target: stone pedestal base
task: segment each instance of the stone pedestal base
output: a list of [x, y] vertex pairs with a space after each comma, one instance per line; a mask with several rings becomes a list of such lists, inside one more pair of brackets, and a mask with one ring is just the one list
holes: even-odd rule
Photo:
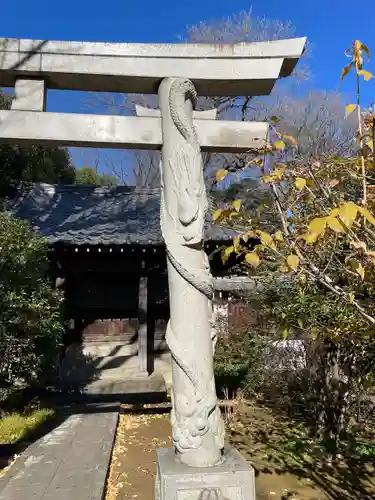
[[176, 458], [173, 449], [159, 449], [157, 453], [157, 473], [155, 495], [155, 500], [255, 500], [255, 477], [253, 469], [235, 448], [227, 448], [224, 453], [225, 461], [220, 465], [210, 468], [201, 468], [189, 467], [180, 463]]

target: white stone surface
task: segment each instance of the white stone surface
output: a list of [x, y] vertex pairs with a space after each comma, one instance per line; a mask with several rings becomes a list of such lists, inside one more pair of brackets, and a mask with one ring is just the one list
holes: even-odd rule
[[213, 466], [220, 462], [224, 441], [224, 426], [217, 403], [213, 369], [213, 350], [216, 337], [212, 304], [213, 283], [208, 260], [202, 246], [205, 215], [208, 206], [206, 194], [200, 145], [193, 121], [192, 104], [195, 99], [195, 88], [190, 80], [178, 78], [165, 78], [159, 88], [159, 105], [162, 115], [163, 140], [161, 170], [161, 227], [166, 246], [170, 305], [170, 320], [167, 327], [166, 340], [172, 354], [173, 398], [173, 407], [171, 415], [173, 441], [178, 458], [185, 465], [197, 467]]
[[[134, 117], [60, 113], [16, 111], [0, 111], [0, 142], [7, 143], [15, 143], [23, 145], [34, 144], [116, 148], [132, 148], [156, 150], [161, 148], [162, 140], [161, 118], [153, 117]], [[195, 123], [199, 140], [203, 151], [241, 152], [254, 148], [260, 148], [264, 146], [267, 136], [268, 124], [259, 122], [244, 122], [198, 119]]]
[[40, 40], [9, 38], [0, 38], [0, 51], [8, 52], [46, 54], [63, 54], [122, 57], [131, 56], [153, 58], [218, 58], [257, 58], [282, 57], [286, 59], [292, 59], [299, 58], [306, 42], [306, 37], [271, 41], [251, 43], [222, 44], [196, 43], [123, 43], [68, 41]]
[[[142, 106], [136, 104], [135, 107], [136, 115], [146, 117], [156, 117], [161, 118], [161, 111], [158, 109], [149, 108]], [[217, 116], [217, 109], [208, 109], [210, 110], [198, 111], [193, 110], [193, 120], [215, 120]]]
[[159, 449], [157, 453], [157, 472], [155, 500], [255, 500], [255, 476], [253, 468], [237, 450], [230, 448], [224, 453], [225, 460], [215, 467], [199, 469], [185, 466], [175, 460], [172, 450], [164, 449]]
[[281, 340], [272, 342], [270, 346], [266, 349], [265, 358], [267, 369], [271, 371], [297, 371], [306, 367], [306, 348], [303, 340]]
[[214, 307], [215, 323], [215, 327], [218, 338], [223, 338], [228, 336], [229, 332], [229, 320], [228, 307], [228, 303], [222, 304], [214, 304], [213, 309]]
[[16, 80], [15, 87], [15, 97], [12, 102], [11, 107], [12, 110], [38, 111], [41, 112], [45, 111], [46, 107], [46, 97], [45, 84], [44, 80], [24, 79], [21, 78]]
[[304, 38], [286, 40], [248, 44], [223, 45], [219, 44], [117, 44], [90, 42], [69, 42], [5, 39], [0, 39], [0, 86], [13, 86], [17, 75], [40, 77], [48, 80], [48, 88], [75, 90], [118, 92], [156, 93], [163, 77], [187, 77], [193, 81], [199, 93], [203, 95], [259, 95], [268, 94], [279, 77], [289, 75], [304, 50], [305, 42]]

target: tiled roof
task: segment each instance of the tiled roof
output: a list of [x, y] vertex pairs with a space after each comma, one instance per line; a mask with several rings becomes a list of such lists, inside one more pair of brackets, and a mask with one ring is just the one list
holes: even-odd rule
[[[50, 243], [63, 243], [75, 245], [81, 245], [85, 244], [94, 245], [104, 244], [109, 245], [135, 244], [142, 245], [157, 245], [163, 243], [159, 220], [160, 212], [160, 189], [143, 189], [125, 186], [111, 187], [99, 187], [82, 185], [62, 186], [43, 184], [35, 184], [32, 188], [24, 192], [12, 206], [11, 211], [16, 217], [29, 221], [36, 230], [48, 239]], [[212, 224], [207, 220], [205, 231], [205, 241], [226, 241], [233, 238], [233, 232]]]

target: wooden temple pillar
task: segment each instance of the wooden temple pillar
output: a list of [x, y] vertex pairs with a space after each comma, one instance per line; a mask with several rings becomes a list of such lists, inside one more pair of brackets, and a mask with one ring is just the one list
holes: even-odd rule
[[143, 376], [148, 376], [148, 330], [147, 332], [148, 316], [148, 268], [146, 259], [143, 256], [141, 263], [139, 286], [138, 307], [138, 365], [139, 371], [136, 375]]

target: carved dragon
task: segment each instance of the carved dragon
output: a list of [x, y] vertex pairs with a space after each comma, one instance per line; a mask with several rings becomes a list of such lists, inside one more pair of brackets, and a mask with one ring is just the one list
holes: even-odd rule
[[[213, 293], [213, 281], [207, 256], [202, 248], [203, 235], [207, 202], [203, 174], [200, 146], [194, 126], [185, 111], [185, 101], [190, 98], [195, 106], [197, 95], [191, 80], [176, 78], [171, 81], [169, 92], [169, 108], [172, 121], [185, 141], [182, 149], [177, 155], [177, 163], [169, 166], [173, 176], [177, 199], [177, 210], [178, 220], [169, 213], [169, 218], [174, 222], [175, 230], [172, 236], [166, 231], [165, 216], [164, 189], [162, 189], [161, 204], [161, 224], [166, 247], [167, 257], [180, 276], [207, 298], [211, 328], [212, 348], [214, 352], [216, 340], [212, 303]], [[183, 425], [179, 425], [174, 409], [171, 415], [173, 430], [173, 440], [177, 449], [182, 453], [186, 450], [199, 448], [202, 436], [211, 428], [222, 449], [224, 431], [214, 391], [210, 390], [205, 381], [196, 376], [194, 370], [194, 361], [176, 339], [169, 320], [167, 327], [166, 340], [174, 360], [189, 379], [194, 389], [194, 402], [186, 398], [183, 394], [179, 395], [179, 414], [183, 419]], [[185, 262], [181, 253], [181, 246], [186, 246], [202, 253], [203, 266], [199, 269], [188, 270], [181, 262]], [[163, 174], [161, 179], [163, 187]]]

